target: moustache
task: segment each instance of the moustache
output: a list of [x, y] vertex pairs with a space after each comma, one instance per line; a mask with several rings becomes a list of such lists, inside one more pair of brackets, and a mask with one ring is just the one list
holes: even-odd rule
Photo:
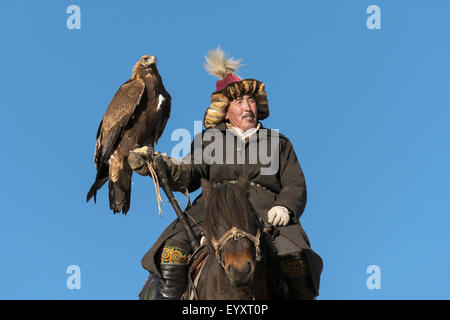
[[252, 119], [256, 118], [255, 117], [255, 114], [252, 112], [245, 112], [241, 117], [242, 120], [247, 118]]

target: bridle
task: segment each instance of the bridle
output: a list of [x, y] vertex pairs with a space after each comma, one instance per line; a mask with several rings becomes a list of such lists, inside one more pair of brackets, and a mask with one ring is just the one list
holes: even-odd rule
[[215, 250], [216, 259], [221, 266], [224, 267], [224, 263], [221, 257], [221, 249], [230, 239], [237, 240], [242, 238], [246, 238], [251, 241], [254, 245], [256, 250], [256, 260], [258, 263], [261, 259], [260, 242], [260, 230], [258, 227], [256, 236], [250, 234], [234, 226], [226, 232], [219, 240], [211, 239], [211, 242]]
[[[259, 262], [261, 261], [260, 240], [260, 228], [258, 228], [256, 236], [250, 234], [234, 226], [226, 232], [218, 241], [212, 237], [211, 242], [215, 250], [216, 259], [221, 266], [224, 267], [224, 263], [221, 257], [221, 250], [224, 244], [230, 239], [237, 240], [241, 238], [246, 238], [251, 241], [254, 245], [256, 250], [256, 261]], [[229, 184], [237, 184], [240, 182], [236, 180], [226, 180], [221, 182], [215, 182], [213, 185], [214, 187], [218, 185]], [[250, 181], [250, 184], [266, 189], [265, 187], [259, 184]]]

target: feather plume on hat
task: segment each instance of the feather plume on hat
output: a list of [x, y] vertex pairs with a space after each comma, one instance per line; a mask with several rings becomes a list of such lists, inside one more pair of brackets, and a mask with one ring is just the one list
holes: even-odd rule
[[210, 74], [216, 76], [221, 79], [224, 79], [228, 74], [233, 73], [243, 65], [239, 63], [243, 60], [236, 60], [233, 58], [229, 58], [223, 51], [219, 45], [215, 50], [210, 50], [205, 57], [206, 63], [204, 63], [204, 66], [209, 75]]

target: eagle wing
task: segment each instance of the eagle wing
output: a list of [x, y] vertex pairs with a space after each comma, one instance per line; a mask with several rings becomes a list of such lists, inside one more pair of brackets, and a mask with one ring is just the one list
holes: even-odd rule
[[98, 169], [102, 162], [107, 162], [118, 144], [118, 142], [131, 118], [132, 118], [136, 108], [140, 103], [145, 87], [144, 81], [140, 79], [129, 80], [120, 87], [114, 96], [107, 109], [99, 126], [97, 134], [97, 142], [94, 159]]

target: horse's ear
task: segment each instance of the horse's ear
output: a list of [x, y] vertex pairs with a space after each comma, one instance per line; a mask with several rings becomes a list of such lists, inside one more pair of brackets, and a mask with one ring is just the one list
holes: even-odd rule
[[246, 176], [240, 176], [238, 179], [238, 185], [240, 185], [244, 190], [248, 191], [248, 190], [250, 186], [250, 181], [248, 177]]
[[207, 179], [201, 178], [201, 184], [203, 197], [205, 198], [205, 201], [209, 199], [208, 198], [213, 187], [212, 185]]

